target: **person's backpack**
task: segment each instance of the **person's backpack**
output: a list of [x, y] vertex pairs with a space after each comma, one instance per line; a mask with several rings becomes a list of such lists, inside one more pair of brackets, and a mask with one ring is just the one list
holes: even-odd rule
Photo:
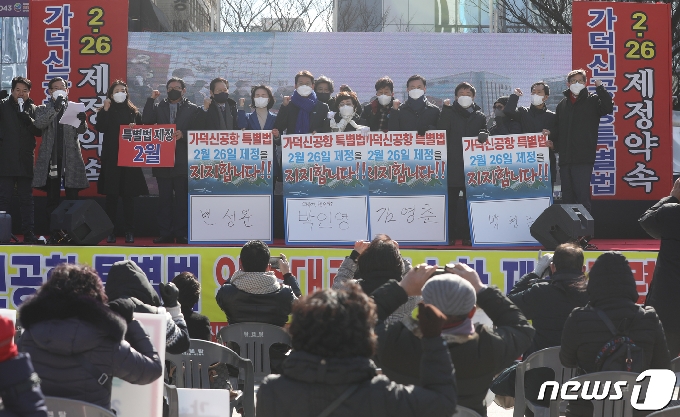
[[[595, 367], [597, 372], [604, 371], [617, 371], [634, 372], [639, 373], [645, 370], [645, 358], [643, 349], [635, 344], [633, 340], [626, 335], [627, 329], [622, 332], [618, 331], [607, 315], [601, 310], [591, 306], [587, 307], [595, 312], [605, 324], [613, 336], [600, 350], [597, 355], [595, 361]], [[629, 328], [635, 320], [635, 316], [630, 324], [625, 327]]]

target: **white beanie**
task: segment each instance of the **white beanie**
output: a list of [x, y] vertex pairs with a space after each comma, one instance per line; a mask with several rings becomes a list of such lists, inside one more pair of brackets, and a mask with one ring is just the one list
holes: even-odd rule
[[442, 312], [448, 316], [458, 316], [467, 315], [472, 309], [476, 303], [476, 293], [473, 286], [467, 281], [458, 275], [450, 274], [442, 274], [430, 278], [422, 288], [423, 303], [432, 304]]

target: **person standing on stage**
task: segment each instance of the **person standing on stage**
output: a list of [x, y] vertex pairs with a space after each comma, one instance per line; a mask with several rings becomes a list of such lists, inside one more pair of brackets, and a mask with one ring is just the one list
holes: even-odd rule
[[440, 116], [440, 109], [434, 104], [428, 101], [425, 95], [426, 91], [426, 82], [425, 78], [419, 75], [412, 75], [407, 81], [407, 89], [409, 97], [403, 105], [397, 99], [393, 100], [393, 106], [388, 119], [388, 129], [391, 131], [416, 131], [419, 135], [424, 135], [426, 131], [435, 129]]
[[321, 133], [330, 132], [330, 122], [328, 118], [329, 108], [327, 104], [318, 99], [314, 90], [315, 81], [313, 75], [307, 70], [298, 72], [295, 77], [295, 85], [296, 89], [291, 97], [285, 96], [277, 116], [274, 128], [283, 134], [298, 134]]
[[[125, 238], [125, 243], [134, 243], [134, 197], [142, 195], [148, 195], [148, 188], [141, 167], [118, 167], [118, 154], [119, 148], [120, 126], [133, 126], [142, 123], [142, 118], [138, 110], [129, 99], [127, 84], [120, 80], [115, 80], [108, 90], [103, 106], [97, 113], [96, 126], [97, 131], [103, 134], [103, 141], [101, 157], [101, 171], [98, 183], [98, 193], [106, 196], [106, 212], [111, 221], [115, 224], [117, 218], [118, 198], [122, 197], [124, 218]], [[117, 238], [113, 231], [107, 239], [107, 243], [115, 243]]]
[[595, 80], [595, 94], [590, 94], [586, 87], [586, 72], [582, 68], [570, 72], [567, 76], [567, 89], [563, 93], [565, 97], [556, 107], [556, 129], [552, 133], [552, 140], [559, 155], [560, 172], [562, 191], [562, 203], [567, 204], [582, 204], [590, 213], [591, 209], [591, 177], [596, 155], [600, 117], [613, 113], [613, 102], [612, 97], [599, 80]]
[[238, 120], [236, 103], [233, 99], [229, 98], [229, 84], [226, 79], [218, 77], [212, 80], [210, 84], [210, 97], [205, 98], [203, 104], [204, 114], [201, 115], [201, 120], [198, 124], [205, 130], [238, 130]]
[[361, 116], [361, 124], [369, 126], [371, 131], [379, 131], [388, 132], [388, 120], [390, 111], [393, 107], [394, 95], [394, 87], [393, 82], [389, 77], [385, 76], [377, 80], [375, 86], [376, 94], [376, 98], [366, 105]]

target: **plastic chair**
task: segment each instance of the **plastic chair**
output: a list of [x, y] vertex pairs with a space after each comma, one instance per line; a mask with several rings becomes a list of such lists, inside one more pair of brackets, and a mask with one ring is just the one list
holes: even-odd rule
[[90, 403], [72, 399], [46, 396], [45, 398], [45, 402], [48, 412], [51, 412], [55, 416], [65, 415], [69, 417], [116, 417], [114, 413], [111, 411]]
[[537, 405], [525, 399], [524, 380], [525, 372], [531, 369], [543, 367], [549, 368], [553, 370], [555, 374], [555, 380], [561, 385], [577, 374], [577, 368], [567, 368], [562, 365], [559, 358], [560, 346], [548, 348], [535, 352], [519, 364], [516, 369], [515, 392], [515, 402], [513, 414], [514, 417], [524, 417], [525, 408], [528, 408], [534, 412], [535, 417], [559, 417], [560, 411], [560, 400], [551, 401], [549, 408]]
[[480, 417], [482, 416], [473, 410], [459, 405], [457, 405], [456, 410], [456, 411], [453, 416], [454, 417]]
[[680, 406], [674, 406], [676, 407], [672, 407], [660, 410], [648, 415], [647, 417], [676, 417], [680, 416]]
[[176, 365], [175, 376], [176, 388], [187, 388], [210, 389], [209, 374], [209, 365], [219, 362], [227, 364], [239, 369], [238, 384], [234, 388], [243, 387], [243, 395], [232, 401], [231, 406], [244, 409], [244, 417], [255, 417], [255, 407], [254, 402], [255, 394], [253, 365], [251, 360], [242, 358], [230, 349], [220, 344], [202, 340], [190, 339], [190, 350], [178, 355], [166, 353], [166, 361], [171, 361]]
[[239, 345], [241, 355], [253, 361], [255, 373], [255, 381], [258, 385], [266, 376], [270, 374], [270, 360], [269, 349], [273, 343], [281, 343], [291, 346], [291, 340], [290, 335], [282, 328], [274, 325], [263, 323], [239, 323], [229, 325], [221, 329], [218, 334], [218, 339], [225, 345], [229, 342], [235, 343]]
[[[588, 392], [594, 391], [594, 382], [600, 382], [597, 392], [600, 393], [603, 389], [603, 382], [610, 381], [611, 383], [609, 392], [613, 394], [615, 392], [614, 387], [614, 382], [621, 381], [626, 381], [627, 385], [621, 389], [624, 398], [617, 400], [592, 400], [593, 406], [593, 417], [633, 417], [633, 409], [631, 403], [632, 388], [639, 374], [635, 373], [619, 371], [607, 371], [605, 372], [596, 372], [583, 375], [572, 378], [571, 381], [577, 381], [581, 383], [581, 390], [586, 381], [590, 381]], [[642, 386], [642, 392], [646, 392], [646, 382], [641, 382]]]
[[168, 417], [179, 417], [179, 409], [177, 387], [166, 383], [164, 385], [164, 395], [168, 401], [169, 410]]

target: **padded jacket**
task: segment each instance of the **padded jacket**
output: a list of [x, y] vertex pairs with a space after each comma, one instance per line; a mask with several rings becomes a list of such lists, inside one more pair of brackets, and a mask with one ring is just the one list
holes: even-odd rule
[[0, 362], [0, 393], [4, 410], [0, 410], [0, 416], [5, 417], [11, 416], [26, 417], [46, 417], [48, 416], [39, 380], [36, 381], [37, 374], [35, 374], [29, 353], [21, 353], [10, 360]]
[[423, 97], [425, 104], [422, 110], [417, 111], [411, 106], [411, 102], [408, 99], [399, 106], [398, 110], [391, 109], [388, 118], [388, 131], [415, 131], [421, 134], [429, 130], [437, 129], [437, 125], [440, 115], [440, 108]]
[[[297, 123], [297, 120], [300, 108], [295, 105], [292, 102], [287, 105], [281, 106], [275, 120], [274, 128], [279, 130], [280, 134], [294, 134]], [[320, 133], [330, 132], [330, 121], [328, 117], [329, 108], [327, 104], [318, 100], [311, 113], [309, 119], [309, 133], [315, 132]]]

